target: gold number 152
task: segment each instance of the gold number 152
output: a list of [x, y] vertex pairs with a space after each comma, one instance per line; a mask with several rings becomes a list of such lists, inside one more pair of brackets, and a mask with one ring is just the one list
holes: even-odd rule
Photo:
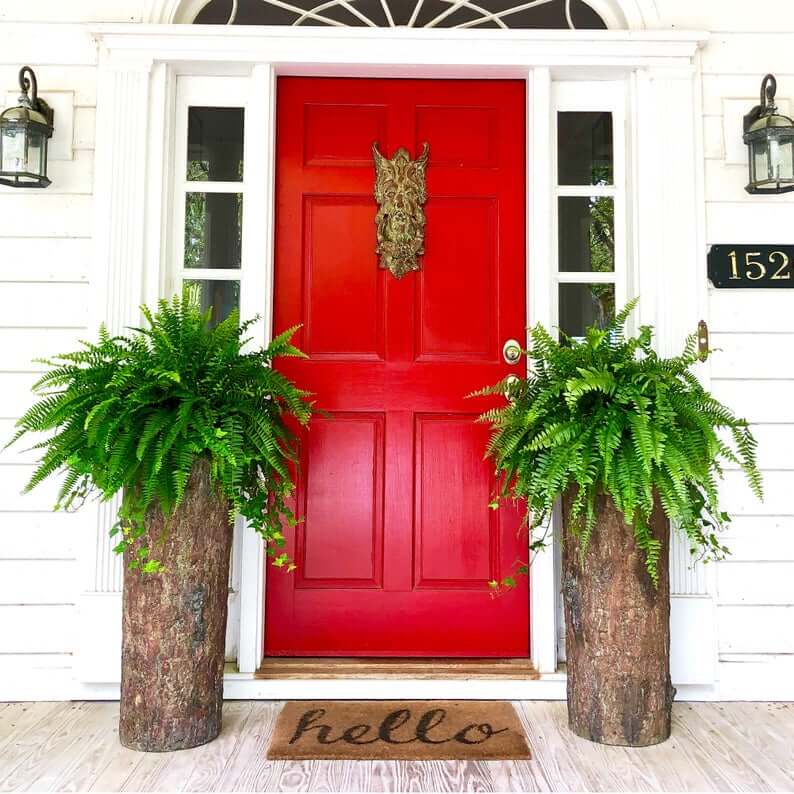
[[[752, 257], [761, 257], [761, 251], [755, 252], [745, 252], [744, 257], [744, 278], [751, 280], [759, 280], [765, 278], [768, 274], [768, 266], [764, 263]], [[779, 260], [779, 265], [771, 276], [769, 280], [791, 280], [791, 270], [786, 271], [790, 264], [790, 260], [787, 254], [782, 251], [772, 251], [767, 258], [768, 263], [773, 269]], [[731, 273], [730, 280], [741, 280], [742, 276], [739, 272], [739, 266], [736, 250], [728, 253], [731, 263]]]

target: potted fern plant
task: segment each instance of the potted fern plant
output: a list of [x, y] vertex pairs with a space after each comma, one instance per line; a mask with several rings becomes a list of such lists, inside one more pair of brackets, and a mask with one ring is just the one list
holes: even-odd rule
[[282, 547], [282, 521], [294, 521], [287, 499], [293, 486], [290, 465], [296, 459], [295, 438], [285, 422], [288, 416], [305, 426], [312, 410], [306, 394], [270, 366], [276, 357], [302, 355], [290, 342], [293, 329], [280, 335], [264, 349], [243, 352], [250, 321], [240, 324], [236, 311], [214, 328], [187, 291], [169, 302], [161, 300], [155, 313], [142, 306], [146, 327], [131, 330], [128, 336], [112, 337], [101, 327], [97, 343], [84, 342], [81, 350], [44, 361], [50, 368], [33, 388], [42, 398], [21, 417], [14, 441], [30, 433], [48, 434], [34, 446], [44, 453], [27, 486], [27, 491], [55, 473], [64, 475], [57, 507], [75, 509], [93, 493], [108, 501], [120, 494], [115, 550], [124, 556], [122, 670], [119, 735], [123, 745], [137, 750], [163, 751], [187, 748], [212, 740], [220, 731], [232, 520], [240, 513], [263, 538], [275, 566], [291, 567]]
[[[679, 357], [661, 358], [652, 349], [652, 328], [643, 325], [635, 338], [625, 338], [624, 325], [637, 300], [627, 305], [607, 328], [590, 327], [582, 340], [562, 336], [559, 342], [539, 325], [531, 329], [528, 356], [532, 365], [527, 379], [500, 383], [479, 394], [507, 394], [510, 402], [481, 416], [494, 427], [487, 453], [495, 460], [501, 496], [524, 500], [533, 553], [547, 543], [550, 514], [559, 499], [562, 504], [562, 588], [566, 626], [567, 685], [569, 726], [577, 735], [606, 744], [641, 746], [658, 743], [669, 737], [674, 693], [669, 672], [669, 525], [687, 538], [694, 558], [720, 559], [728, 552], [716, 535], [730, 518], [718, 505], [718, 485], [724, 461], [740, 465], [754, 493], [761, 498], [761, 478], [755, 462], [755, 442], [746, 423], [704, 390], [691, 369], [701, 359], [692, 336]], [[510, 587], [514, 577], [506, 577], [493, 588]]]

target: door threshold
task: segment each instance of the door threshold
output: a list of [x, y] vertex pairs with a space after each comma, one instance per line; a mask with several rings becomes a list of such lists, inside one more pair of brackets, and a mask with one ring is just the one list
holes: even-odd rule
[[484, 679], [504, 679], [537, 680], [540, 676], [529, 659], [501, 659], [483, 658], [461, 659], [412, 658], [322, 657], [266, 657], [254, 675], [256, 679]]

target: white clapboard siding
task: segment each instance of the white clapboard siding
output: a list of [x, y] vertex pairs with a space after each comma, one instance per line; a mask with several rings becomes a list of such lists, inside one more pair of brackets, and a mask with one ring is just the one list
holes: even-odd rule
[[73, 653], [75, 633], [75, 605], [63, 603], [19, 606], [0, 606], [0, 654], [20, 653], [25, 654], [41, 653], [56, 654]]
[[46, 604], [62, 602], [75, 603], [77, 598], [76, 561], [72, 559], [27, 560], [0, 560], [0, 605], [13, 605]]
[[96, 109], [93, 107], [76, 107], [74, 115], [73, 147], [75, 151], [79, 151], [86, 150], [93, 151], [95, 146], [96, 124]]
[[[704, 74], [723, 76], [737, 71], [762, 76], [767, 72], [773, 72], [777, 74], [784, 74], [791, 71], [792, 64], [791, 59], [786, 57], [786, 46], [790, 47], [791, 37], [790, 32], [773, 32], [767, 31], [763, 38], [765, 46], [758, 47], [758, 36], [745, 33], [731, 33], [715, 36], [704, 54], [702, 65]], [[742, 52], [741, 69], [737, 69], [736, 51]], [[786, 92], [785, 86], [781, 86], [781, 96]]]
[[719, 653], [794, 654], [794, 606], [761, 605], [753, 606], [738, 606], [720, 605], [717, 609]]
[[0, 236], [57, 237], [87, 237], [92, 234], [93, 220], [92, 196], [83, 194], [75, 195], [28, 191], [24, 192], [0, 186], [0, 216], [3, 220], [0, 229]]
[[[36, 60], [31, 57], [37, 39], [44, 41], [43, 31], [26, 25], [24, 28], [4, 30], [4, 47], [0, 57], [0, 86], [4, 87], [4, 92], [18, 92], [18, 74], [20, 63], [29, 63], [35, 68], [40, 94], [46, 100], [48, 92], [59, 92], [66, 91], [74, 93], [74, 107], [95, 107], [97, 99], [97, 71], [95, 65], [69, 65], [45, 63], [43, 59]], [[22, 47], [26, 48], [29, 57], [21, 59], [13, 57], [9, 49], [10, 39], [14, 34], [27, 37], [27, 41], [22, 42]], [[71, 29], [63, 29], [64, 44], [75, 44], [68, 41]]]
[[794, 423], [794, 380], [769, 382], [754, 380], [718, 379], [711, 382], [711, 392], [734, 411], [737, 416], [742, 417], [753, 423]]
[[[88, 283], [35, 283], [14, 282], [3, 284], [1, 306], [0, 327], [22, 329], [48, 328], [69, 329], [84, 329], [88, 323], [90, 302], [90, 289]], [[21, 330], [16, 333], [20, 339], [26, 337], [30, 330]], [[0, 354], [0, 363], [5, 360], [5, 349]]]
[[[759, 468], [763, 470], [794, 470], [794, 425], [788, 424], [754, 424], [750, 429], [757, 442], [757, 460]], [[721, 436], [729, 443], [733, 442], [730, 432], [722, 432]], [[724, 468], [733, 470], [739, 468], [738, 464], [728, 462]]]
[[703, 134], [704, 156], [706, 160], [722, 160], [725, 155], [725, 143], [722, 116], [704, 116], [703, 123]]
[[784, 289], [775, 289], [753, 290], [711, 289], [709, 296], [709, 305], [710, 311], [709, 328], [712, 333], [730, 332], [734, 333], [743, 332], [794, 333], [794, 290]]
[[788, 516], [754, 516], [750, 517], [734, 516], [726, 532], [721, 536], [723, 544], [728, 546], [732, 553], [730, 559], [752, 561], [794, 561], [794, 515]]
[[718, 603], [723, 604], [755, 605], [764, 604], [786, 605], [794, 603], [794, 561], [784, 561], [752, 562], [731, 560], [720, 562], [717, 566], [717, 589]]
[[707, 159], [705, 164], [706, 170], [706, 199], [710, 202], [720, 202], [726, 195], [730, 195], [733, 201], [752, 203], [755, 196], [746, 192], [744, 188], [748, 180], [748, 173], [746, 164], [727, 164], [720, 156], [720, 159]]
[[[5, 511], [0, 514], [0, 560], [21, 560], [76, 559], [80, 540], [92, 531], [96, 520], [94, 511], [87, 507], [83, 510], [74, 512], [17, 512]], [[4, 473], [0, 469], [0, 478]]]
[[21, 676], [39, 673], [45, 675], [53, 671], [71, 669], [73, 662], [72, 653], [48, 653], [28, 653], [0, 654], [0, 676]]
[[[739, 31], [768, 33], [771, 27], [777, 30], [794, 30], [794, 16], [787, 4], [783, 4], [778, 0], [754, 0], [749, 14], [746, 0], [665, 0], [657, 0], [656, 4], [663, 25], [680, 29], [710, 30], [721, 33], [728, 31]], [[744, 70], [744, 61], [734, 59], [733, 68], [739, 66]]]
[[[0, 328], [0, 372], [43, 372], [47, 369], [46, 365], [36, 361], [36, 359], [74, 351], [80, 347], [80, 340], [87, 337], [86, 329], [81, 327], [71, 328]], [[30, 400], [26, 397], [25, 402]]]
[[23, 512], [40, 511], [51, 511], [55, 506], [60, 485], [56, 477], [51, 477], [46, 480], [27, 493], [22, 492], [30, 478], [34, 468], [28, 465], [6, 465], [0, 471], [0, 510], [5, 511], [19, 511]]
[[0, 366], [0, 418], [6, 419], [10, 418], [17, 419], [34, 400], [31, 390], [32, 385], [39, 379], [40, 375], [35, 373], [5, 372]]
[[[749, 99], [752, 104], [747, 109], [758, 102], [761, 80], [768, 69], [757, 70], [753, 69], [744, 70], [737, 61], [738, 68], [730, 70], [723, 74], [708, 73], [702, 76], [703, 92], [703, 114], [710, 116], [723, 116], [723, 100], [728, 99]], [[776, 75], [779, 85], [778, 98], [794, 97], [794, 89], [789, 88], [794, 80], [794, 64], [789, 60], [789, 69], [777, 71]], [[711, 41], [703, 51], [708, 50], [712, 45]], [[725, 197], [724, 201], [730, 201], [732, 197]], [[743, 134], [741, 128], [737, 134]]]
[[[83, 150], [75, 152], [71, 160], [55, 159], [49, 161], [47, 176], [51, 179], [51, 184], [47, 189], [48, 195], [65, 194], [91, 194], [93, 187], [93, 179], [94, 159], [93, 152], [89, 150]], [[16, 189], [16, 194], [20, 196], [31, 195], [41, 195], [40, 189], [33, 188], [23, 189]]]
[[142, 21], [142, 11], [146, 4], [140, 0], [125, 1], [117, 0], [109, 4], [107, 0], [82, 0], [65, 3], [61, 0], [7, 0], [3, 0], [2, 12], [0, 10], [0, 21], [4, 18], [16, 21], [49, 22], [138, 22]]
[[794, 655], [721, 654], [717, 672], [719, 683], [720, 697], [725, 700], [794, 701]]
[[90, 238], [26, 237], [0, 237], [0, 252], [2, 252], [2, 268], [0, 275], [4, 294], [7, 284], [15, 282], [35, 283], [40, 282], [51, 282], [64, 283], [88, 281], [91, 270], [92, 242]]
[[[712, 356], [711, 372], [713, 377], [718, 378], [740, 377], [750, 379], [794, 379], [794, 357], [791, 353], [794, 345], [794, 334], [751, 333], [712, 333], [710, 339], [711, 347], [720, 350]], [[794, 206], [791, 211], [794, 218]]]
[[719, 491], [723, 508], [732, 515], [794, 515], [794, 471], [763, 471], [763, 483], [764, 489], [763, 500], [758, 500], [748, 486], [743, 471], [727, 471], [720, 485]]
[[706, 204], [707, 226], [707, 239], [709, 243], [762, 244], [780, 244], [782, 234], [789, 228], [794, 207], [791, 202], [774, 201], [765, 197], [756, 197], [756, 202], [746, 202], [736, 194], [730, 202], [710, 202]]
[[40, 458], [42, 450], [31, 449], [32, 446], [47, 437], [43, 434], [35, 434], [23, 437], [6, 449], [5, 446], [17, 432], [16, 419], [0, 419], [0, 466], [11, 464], [22, 465], [32, 465]]

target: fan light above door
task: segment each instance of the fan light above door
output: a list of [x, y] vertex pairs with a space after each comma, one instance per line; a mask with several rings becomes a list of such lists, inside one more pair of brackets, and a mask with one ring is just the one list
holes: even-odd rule
[[521, 2], [506, 0], [326, 0], [322, 3], [315, 0], [211, 0], [197, 16], [193, 23], [202, 24], [272, 25], [355, 27], [411, 27], [476, 28], [602, 29], [607, 26], [594, 10], [583, 0], [525, 0]]

